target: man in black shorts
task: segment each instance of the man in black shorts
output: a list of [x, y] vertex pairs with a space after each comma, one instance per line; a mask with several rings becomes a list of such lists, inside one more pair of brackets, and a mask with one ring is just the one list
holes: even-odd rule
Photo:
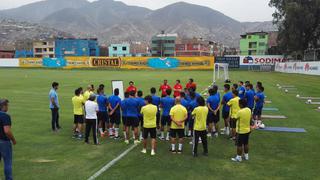
[[139, 118], [138, 119], [139, 111], [139, 103], [135, 97], [135, 93], [136, 92], [132, 91], [128, 94], [130, 95], [126, 102], [127, 113], [126, 128], [126, 137], [127, 139], [125, 141], [126, 144], [129, 144], [129, 130], [131, 126], [134, 130], [134, 144], [137, 144], [141, 142], [138, 140], [138, 136]]
[[82, 88], [79, 88], [75, 90], [75, 95], [72, 99], [74, 115], [74, 124], [73, 131], [74, 133], [73, 138], [76, 138], [80, 139], [83, 137], [82, 133], [82, 129], [84, 122], [84, 111], [83, 106], [85, 102], [83, 97], [82, 94]]
[[[171, 152], [174, 153], [178, 152], [178, 154], [181, 154], [182, 153], [183, 145], [183, 139], [185, 135], [184, 133], [185, 123], [186, 119], [188, 118], [188, 114], [187, 109], [183, 106], [181, 104], [181, 98], [179, 97], [178, 96], [175, 100], [175, 106], [171, 108], [170, 112], [171, 122], [170, 136], [171, 138]], [[178, 151], [177, 152], [175, 147], [176, 145], [176, 138], [178, 135], [179, 141]]]
[[241, 109], [237, 112], [235, 116], [236, 122], [236, 133], [237, 131], [236, 140], [237, 152], [237, 156], [231, 159], [232, 161], [237, 162], [241, 162], [242, 160], [243, 150], [244, 152], [244, 158], [245, 160], [249, 160], [249, 153], [248, 155], [249, 149], [249, 137], [251, 129], [250, 128], [251, 114], [251, 110], [247, 107], [247, 103], [245, 99], [241, 99], [240, 101], [239, 99], [239, 105]]
[[214, 85], [210, 90], [209, 88], [209, 97], [207, 100], [207, 104], [209, 111], [207, 120], [208, 130], [208, 136], [211, 136], [211, 134], [217, 137], [218, 137], [219, 132], [218, 123], [220, 119], [220, 110], [219, 112], [220, 106], [220, 95], [221, 94], [217, 93], [218, 89], [218, 86]]
[[146, 147], [147, 149], [147, 139], [150, 134], [152, 147], [151, 154], [152, 156], [155, 155], [156, 145], [156, 115], [158, 110], [157, 106], [153, 105], [152, 102], [152, 96], [147, 96], [145, 97], [145, 101], [146, 105], [145, 106], [141, 108], [141, 112], [140, 112], [143, 116], [144, 123], [143, 126], [143, 144], [144, 146], [142, 151], [141, 152], [145, 154], [147, 152]]

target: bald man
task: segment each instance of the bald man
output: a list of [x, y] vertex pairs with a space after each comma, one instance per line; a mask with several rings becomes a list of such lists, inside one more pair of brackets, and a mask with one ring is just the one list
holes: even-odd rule
[[[185, 122], [188, 116], [188, 114], [187, 109], [183, 106], [181, 104], [181, 98], [179, 97], [178, 96], [175, 100], [175, 106], [170, 110], [171, 124], [170, 134], [171, 140], [171, 152], [175, 154], [176, 153], [181, 154], [182, 152], [183, 146], [184, 130]], [[177, 152], [176, 150], [176, 139], [177, 135], [179, 139], [179, 144]]]

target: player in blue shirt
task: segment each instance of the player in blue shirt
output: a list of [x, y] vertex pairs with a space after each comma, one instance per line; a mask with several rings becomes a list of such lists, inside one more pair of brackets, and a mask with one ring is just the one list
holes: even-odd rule
[[218, 92], [218, 86], [214, 85], [210, 90], [209, 88], [209, 95], [210, 95], [207, 100], [207, 104], [209, 111], [207, 120], [208, 130], [208, 135], [211, 136], [211, 134], [216, 136], [217, 138], [219, 131], [218, 123], [220, 119], [220, 95]]
[[189, 107], [189, 103], [187, 99], [186, 101], [186, 96], [185, 92], [181, 92], [180, 95], [181, 101], [181, 105], [185, 107], [187, 110]]
[[253, 90], [253, 86], [252, 84], [248, 84], [247, 86], [246, 84], [246, 90], [244, 99], [245, 98], [246, 99], [248, 108], [250, 108], [251, 112], [253, 112], [254, 104], [254, 97], [255, 95]]
[[237, 89], [239, 94], [239, 98], [242, 99], [244, 98], [245, 93], [246, 89], [245, 89], [243, 81], [239, 81], [238, 88]]
[[[181, 105], [183, 106], [188, 110], [190, 105], [189, 106], [189, 102], [190, 101], [186, 100], [186, 96], [185, 92], [181, 92], [180, 95], [181, 101]], [[185, 134], [189, 134], [188, 133], [187, 125], [189, 121], [189, 117], [191, 117], [191, 114], [189, 114], [189, 110], [188, 112], [188, 117], [186, 121], [185, 122]]]
[[157, 106], [158, 110], [156, 117], [156, 121], [158, 133], [159, 133], [160, 129], [160, 107], [159, 109], [160, 105], [161, 99], [160, 97], [156, 95], [156, 88], [152, 87], [150, 90], [152, 98], [152, 104], [156, 106]]
[[99, 131], [101, 136], [103, 137], [105, 135], [106, 127], [109, 127], [109, 123], [108, 108], [108, 98], [104, 95], [104, 91], [103, 87], [100, 87], [97, 91], [98, 96], [97, 97], [97, 102], [99, 109], [97, 116], [99, 124]]
[[264, 103], [265, 96], [264, 93], [264, 88], [262, 85], [261, 87], [257, 86], [257, 92], [254, 98], [255, 100], [255, 106], [254, 110], [253, 115], [255, 122], [255, 126], [259, 128], [262, 123], [261, 114], [262, 116], [262, 111]]
[[191, 100], [189, 93], [190, 95], [189, 91], [190, 92], [188, 88], [185, 88], [184, 90], [185, 94], [185, 98], [189, 103]]
[[121, 106], [120, 104], [122, 113], [122, 119], [123, 129], [124, 139], [126, 139], [126, 129], [127, 113], [127, 107], [126, 102], [129, 97], [129, 92], [125, 92], [124, 95], [124, 97], [125, 99], [121, 101]]
[[[189, 101], [189, 105], [188, 114], [190, 114], [191, 115], [193, 111], [197, 106], [198, 108], [198, 104], [196, 94], [194, 91], [190, 91], [189, 96], [190, 94], [190, 98], [191, 100]], [[188, 132], [187, 137], [191, 137], [192, 135], [194, 124], [194, 117], [192, 116], [188, 116], [188, 128], [189, 128]]]
[[59, 103], [57, 91], [59, 86], [59, 83], [55, 82], [52, 83], [52, 88], [49, 93], [49, 99], [50, 103], [49, 108], [51, 109], [52, 121], [51, 120], [52, 129], [53, 131], [57, 131], [61, 128], [59, 124], [59, 107], [60, 109]]
[[121, 100], [119, 96], [119, 90], [117, 87], [114, 91], [114, 94], [108, 98], [109, 104], [108, 108], [109, 108], [110, 123], [109, 130], [109, 136], [115, 136], [115, 138], [118, 138], [119, 136], [119, 132], [118, 134], [120, 122], [121, 116], [120, 106], [121, 104]]
[[130, 91], [129, 93], [129, 97], [126, 102], [127, 113], [126, 132], [126, 136], [125, 143], [128, 144], [129, 144], [129, 133], [130, 127], [133, 128], [134, 132], [134, 144], [138, 144], [140, 141], [138, 140], [138, 136], [139, 118], [139, 103], [137, 99], [135, 97], [135, 91]]
[[229, 123], [230, 117], [230, 108], [227, 104], [233, 97], [232, 92], [230, 90], [230, 86], [229, 84], [225, 84], [224, 87], [224, 93], [225, 93], [222, 99], [221, 104], [223, 106], [222, 111], [222, 118], [223, 116], [225, 126], [223, 132], [220, 133], [223, 134], [229, 135], [230, 133]]
[[166, 140], [169, 141], [169, 135], [171, 123], [170, 111], [173, 106], [175, 105], [175, 101], [173, 97], [172, 99], [170, 96], [172, 92], [172, 90], [171, 89], [167, 89], [166, 92], [166, 96], [162, 98], [161, 97], [161, 101], [160, 105], [163, 110], [161, 120], [161, 134], [160, 139], [163, 140], [164, 140], [164, 129], [166, 126], [167, 133]]
[[144, 105], [145, 107], [145, 101], [143, 97], [142, 98], [143, 94], [143, 93], [140, 89], [137, 93], [137, 96], [139, 97], [136, 98], [139, 104], [139, 108], [138, 110], [139, 114], [140, 130], [140, 141], [144, 140], [143, 139], [143, 135], [142, 137], [143, 131], [143, 117], [141, 113], [140, 114], [141, 110], [141, 109]]
[[7, 113], [9, 109], [9, 101], [6, 99], [0, 99], [0, 158], [3, 159], [4, 163], [4, 171], [5, 179], [7, 180], [11, 180], [13, 179], [12, 174], [12, 153], [13, 155], [12, 148], [12, 144], [16, 146], [16, 140], [12, 132], [11, 125], [12, 127], [11, 118], [9, 114], [7, 114]]

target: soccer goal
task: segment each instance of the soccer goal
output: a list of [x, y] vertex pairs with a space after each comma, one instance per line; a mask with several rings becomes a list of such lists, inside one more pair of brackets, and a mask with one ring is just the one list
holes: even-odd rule
[[217, 81], [223, 79], [225, 83], [230, 83], [229, 74], [229, 64], [227, 63], [216, 63], [214, 64], [213, 77], [213, 82], [215, 85]]

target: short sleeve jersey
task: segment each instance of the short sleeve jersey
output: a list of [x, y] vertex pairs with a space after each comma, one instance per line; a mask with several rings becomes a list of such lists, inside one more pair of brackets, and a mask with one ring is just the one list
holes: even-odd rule
[[157, 106], [156, 106], [152, 104], [147, 104], [149, 105], [144, 106], [141, 108], [141, 112], [140, 112], [143, 116], [143, 127], [146, 128], [156, 128], [156, 116], [158, 109], [157, 111]]
[[[188, 113], [186, 108], [180, 104], [178, 104], [174, 106], [170, 111], [170, 116], [177, 121], [182, 121], [186, 118]], [[171, 122], [171, 129], [184, 129], [184, 127], [185, 123], [182, 123], [182, 126], [178, 126], [173, 122]]]
[[196, 117], [195, 118], [194, 126], [194, 130], [199, 131], [205, 131], [206, 129], [206, 122], [208, 114], [208, 110], [209, 111], [207, 107], [205, 106], [200, 106], [196, 108], [195, 108], [192, 113], [192, 116]]
[[248, 108], [244, 108], [240, 110], [239, 110], [236, 115], [235, 118], [237, 119], [236, 124], [236, 132], [239, 134], [245, 134], [250, 132], [250, 128], [251, 114], [251, 110]]
[[240, 109], [239, 102], [240, 98], [238, 97], [236, 97], [232, 99], [226, 104], [229, 106], [230, 106], [230, 114], [231, 118], [235, 118], [237, 113]]

